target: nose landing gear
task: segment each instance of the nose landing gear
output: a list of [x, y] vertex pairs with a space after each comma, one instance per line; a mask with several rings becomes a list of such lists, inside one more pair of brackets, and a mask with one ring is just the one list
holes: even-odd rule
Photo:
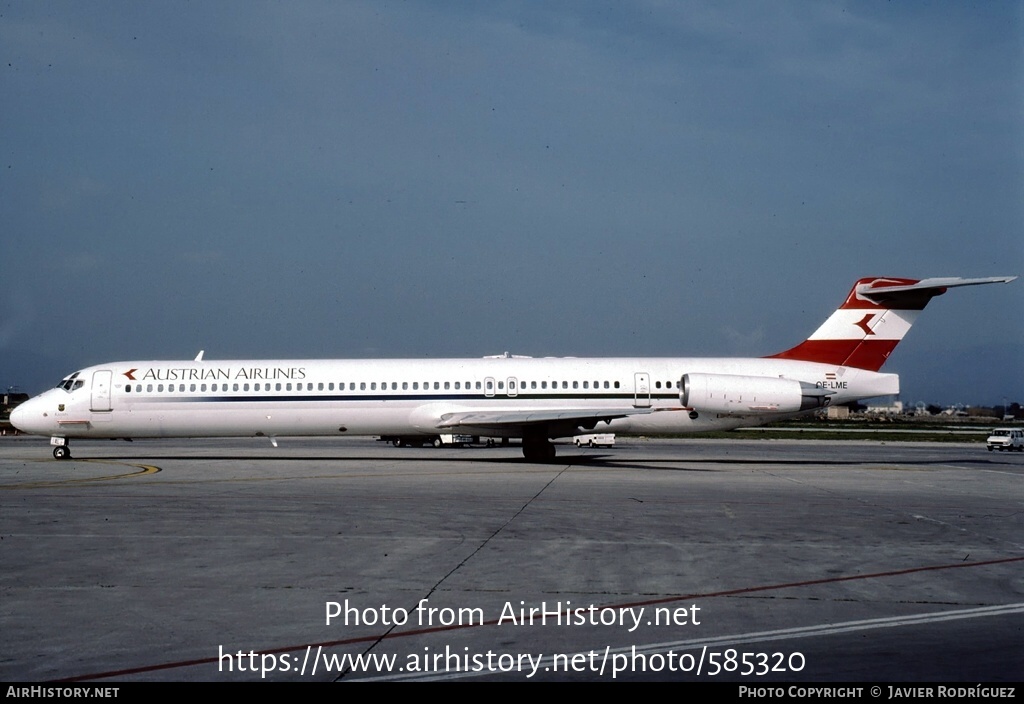
[[[68, 441], [64, 438], [53, 438], [50, 442], [56, 445], [53, 450], [53, 455], [55, 459], [62, 460], [66, 460], [71, 459], [71, 453]], [[62, 444], [55, 444], [58, 442]]]

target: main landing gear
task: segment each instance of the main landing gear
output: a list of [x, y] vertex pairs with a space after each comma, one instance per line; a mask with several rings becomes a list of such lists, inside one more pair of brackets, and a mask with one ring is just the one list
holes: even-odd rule
[[523, 455], [528, 461], [541, 462], [549, 462], [554, 460], [556, 455], [555, 446], [545, 437], [524, 437], [522, 447]]

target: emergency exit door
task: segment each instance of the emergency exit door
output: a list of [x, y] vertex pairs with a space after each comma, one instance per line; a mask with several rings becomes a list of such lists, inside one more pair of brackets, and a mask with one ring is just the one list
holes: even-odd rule
[[635, 373], [635, 392], [634, 407], [641, 408], [651, 407], [650, 373]]

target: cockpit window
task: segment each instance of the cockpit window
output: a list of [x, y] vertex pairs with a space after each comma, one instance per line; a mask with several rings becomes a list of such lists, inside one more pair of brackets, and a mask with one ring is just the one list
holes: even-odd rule
[[79, 372], [76, 372], [63, 380], [56, 388], [60, 388], [68, 392], [81, 388], [84, 384], [84, 380], [77, 379]]

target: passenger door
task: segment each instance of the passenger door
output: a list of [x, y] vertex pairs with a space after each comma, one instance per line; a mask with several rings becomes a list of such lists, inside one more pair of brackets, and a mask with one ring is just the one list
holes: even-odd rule
[[109, 412], [112, 410], [111, 401], [112, 370], [100, 370], [93, 373], [91, 392], [91, 410], [94, 412]]

